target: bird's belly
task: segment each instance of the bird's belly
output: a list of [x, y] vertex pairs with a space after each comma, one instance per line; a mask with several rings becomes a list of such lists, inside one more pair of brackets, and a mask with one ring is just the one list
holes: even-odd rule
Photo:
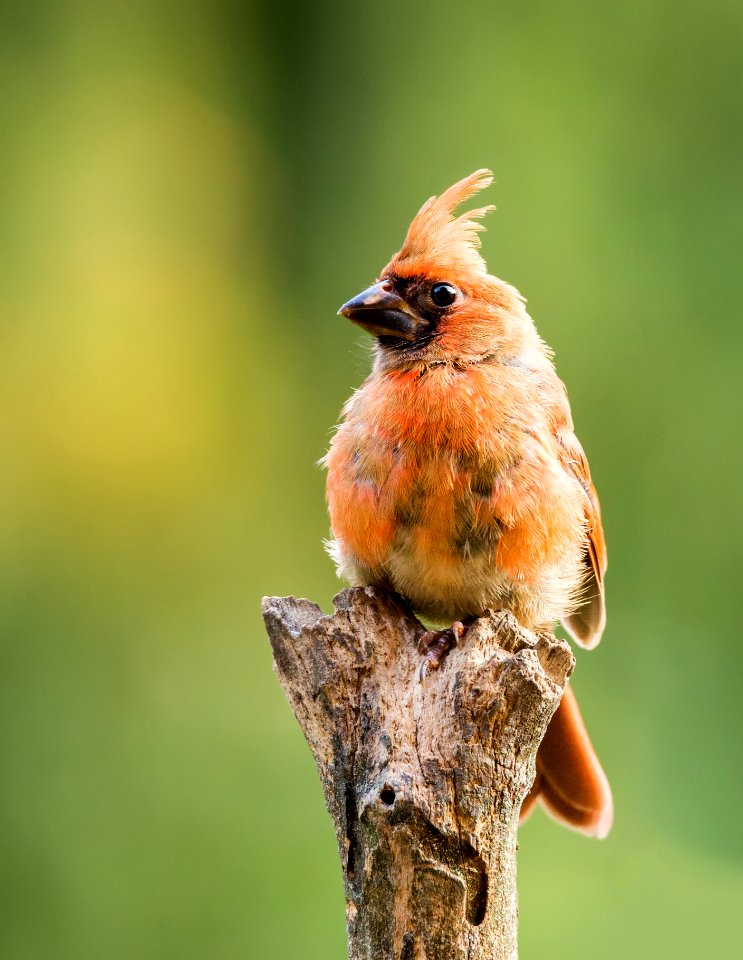
[[445, 623], [480, 614], [489, 607], [512, 609], [516, 585], [511, 577], [497, 566], [495, 544], [488, 548], [469, 551], [466, 546], [459, 548], [444, 536], [439, 540], [437, 549], [421, 549], [421, 540], [431, 543], [437, 541], [436, 532], [424, 529], [412, 529], [398, 532], [385, 560], [383, 579], [387, 581], [400, 593], [409, 599], [417, 611], [433, 621]]
[[387, 584], [410, 600], [417, 611], [438, 623], [481, 614], [487, 608], [509, 608], [525, 625], [548, 624], [562, 616], [578, 586], [581, 528], [580, 507], [571, 505], [572, 486], [562, 472], [536, 468], [532, 458], [466, 458], [443, 451], [423, 461], [413, 453], [407, 457], [398, 450], [386, 458], [389, 470], [378, 471], [370, 457], [349, 460], [344, 470], [344, 490], [340, 490], [340, 474], [334, 477], [336, 491], [330, 502], [336, 541], [334, 550], [340, 573], [353, 582]]

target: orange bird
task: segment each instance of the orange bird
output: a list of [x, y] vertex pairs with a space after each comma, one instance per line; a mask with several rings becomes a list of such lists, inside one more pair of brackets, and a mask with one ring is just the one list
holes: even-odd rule
[[[523, 625], [538, 632], [560, 620], [577, 643], [590, 649], [598, 643], [605, 625], [604, 578], [607, 560], [598, 500], [584, 452], [574, 432], [566, 390], [516, 288], [490, 275], [479, 251], [480, 219], [494, 207], [485, 206], [455, 217], [456, 207], [493, 182], [489, 170], [479, 170], [427, 201], [410, 224], [404, 243], [374, 283], [338, 311], [376, 337], [373, 371], [347, 403], [326, 457], [327, 490], [333, 538], [329, 548], [341, 575], [354, 584], [387, 586], [406, 598], [421, 615], [450, 628], [425, 634], [426, 667], [436, 668], [448, 649], [465, 634], [466, 624], [489, 608], [510, 610]], [[588, 737], [573, 692], [568, 686], [540, 748], [535, 783], [522, 808], [522, 819], [538, 800], [559, 821], [593, 836], [605, 837], [612, 825], [613, 807], [609, 784]]]

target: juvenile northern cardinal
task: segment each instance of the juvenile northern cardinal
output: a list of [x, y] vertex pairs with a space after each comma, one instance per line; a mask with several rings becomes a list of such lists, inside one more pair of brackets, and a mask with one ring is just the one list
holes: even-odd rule
[[[509, 609], [525, 627], [542, 631], [560, 620], [578, 644], [590, 649], [598, 643], [605, 624], [604, 584], [606, 554], [598, 500], [584, 452], [574, 432], [566, 390], [516, 288], [488, 274], [479, 247], [480, 218], [494, 208], [486, 206], [455, 217], [454, 209], [493, 181], [490, 171], [479, 170], [427, 201], [412, 221], [403, 245], [373, 284], [338, 311], [376, 337], [373, 372], [349, 400], [327, 456], [327, 493], [334, 540], [330, 547], [340, 574], [354, 584], [387, 586], [409, 600], [415, 610], [437, 623], [454, 626], [424, 635], [428, 668], [437, 668], [448, 648], [465, 633], [465, 623], [488, 609]], [[610, 787], [589, 739], [571, 688], [567, 688], [538, 753], [536, 782], [522, 807], [522, 819], [539, 799], [553, 817], [588, 834], [604, 838], [614, 819]]]

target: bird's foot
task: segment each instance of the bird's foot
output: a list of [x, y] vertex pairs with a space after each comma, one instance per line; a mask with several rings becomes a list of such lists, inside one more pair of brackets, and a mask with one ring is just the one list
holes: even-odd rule
[[419, 670], [419, 679], [423, 679], [430, 670], [438, 670], [447, 655], [465, 635], [467, 628], [461, 621], [456, 621], [450, 628], [443, 630], [429, 630], [422, 634], [418, 642], [418, 649], [421, 654], [425, 654]]

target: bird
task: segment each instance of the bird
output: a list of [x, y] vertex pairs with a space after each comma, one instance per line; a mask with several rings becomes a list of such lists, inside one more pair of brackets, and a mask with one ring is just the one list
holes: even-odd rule
[[[323, 462], [332, 536], [327, 545], [340, 576], [355, 586], [376, 586], [399, 593], [417, 614], [444, 629], [425, 631], [421, 645], [427, 669], [438, 669], [451, 646], [466, 641], [467, 626], [489, 609], [510, 611], [523, 626], [536, 632], [551, 630], [559, 621], [578, 645], [590, 649], [598, 644], [606, 623], [604, 586], [607, 558], [599, 501], [584, 452], [575, 434], [567, 392], [554, 367], [552, 351], [540, 337], [517, 288], [489, 274], [480, 249], [481, 219], [495, 207], [487, 205], [456, 215], [459, 207], [494, 181], [490, 170], [481, 168], [425, 202], [411, 222], [403, 243], [372, 285], [344, 304], [338, 313], [374, 336], [372, 372], [346, 403]], [[568, 685], [538, 751], [535, 781], [520, 810], [523, 821], [538, 802], [554, 819], [589, 836], [605, 838], [613, 823], [612, 791], [585, 727], [572, 687]]]

